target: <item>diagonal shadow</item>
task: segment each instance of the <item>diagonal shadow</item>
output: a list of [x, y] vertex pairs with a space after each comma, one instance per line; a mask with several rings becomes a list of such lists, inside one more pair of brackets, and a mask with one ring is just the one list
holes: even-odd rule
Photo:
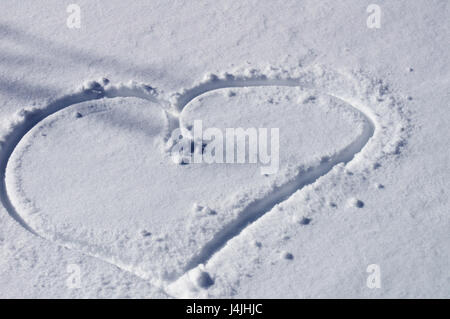
[[36, 98], [43, 98], [45, 99], [56, 95], [58, 91], [55, 89], [35, 84], [31, 84], [23, 81], [13, 81], [4, 77], [0, 76], [0, 92], [5, 94], [9, 96], [14, 96], [23, 100], [27, 99], [31, 97]]
[[[112, 56], [101, 56], [81, 50], [76, 48], [50, 41], [38, 35], [29, 33], [1, 22], [0, 23], [0, 39], [5, 39], [28, 46], [37, 51], [50, 53], [54, 55], [54, 59], [58, 59], [71, 62], [80, 65], [97, 64], [105, 69], [118, 69], [122, 73], [127, 73], [131, 75], [146, 78], [153, 78], [166, 76], [165, 70], [153, 66], [143, 65], [137, 65], [132, 62], [126, 61], [121, 61]], [[12, 57], [6, 57], [5, 61], [3, 59], [3, 53], [0, 53], [0, 62], [10, 61]]]

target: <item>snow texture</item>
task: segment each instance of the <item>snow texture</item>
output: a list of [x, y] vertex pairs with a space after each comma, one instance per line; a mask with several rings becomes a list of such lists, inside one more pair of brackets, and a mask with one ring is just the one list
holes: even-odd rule
[[[449, 172], [449, 15], [449, 1], [378, 1], [382, 12], [380, 28], [372, 29], [366, 25], [368, 3], [357, 1], [248, 1], [164, 2], [78, 1], [82, 14], [81, 29], [68, 29], [65, 3], [54, 0], [44, 2], [27, 0], [22, 5], [6, 0], [0, 4], [0, 179], [0, 297], [61, 298], [200, 298], [309, 298], [334, 297], [385, 298], [450, 297]], [[193, 139], [198, 119], [205, 129], [279, 128], [279, 165], [275, 174], [261, 174], [262, 163], [193, 163], [171, 153], [178, 142], [171, 133], [178, 130], [191, 140], [189, 152], [208, 153], [210, 143]], [[366, 283], [369, 265], [379, 265], [382, 287], [372, 290]], [[70, 264], [81, 269], [81, 286], [74, 289], [68, 283]]]

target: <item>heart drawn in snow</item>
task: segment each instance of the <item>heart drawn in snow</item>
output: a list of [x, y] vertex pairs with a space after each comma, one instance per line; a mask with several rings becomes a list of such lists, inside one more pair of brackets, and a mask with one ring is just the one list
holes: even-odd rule
[[[390, 143], [370, 143], [381, 118], [368, 106], [370, 99], [356, 94], [354, 84], [346, 77], [330, 71], [316, 70], [289, 73], [272, 70], [270, 74], [253, 71], [209, 77], [192, 88], [166, 98], [149, 86], [134, 83], [115, 86], [106, 81], [94, 82], [73, 94], [64, 96], [42, 109], [24, 111], [4, 139], [0, 155], [4, 182], [0, 192], [2, 201], [10, 214], [24, 227], [37, 235], [100, 258], [162, 286], [175, 280], [191, 269], [204, 263], [249, 224], [264, 215], [275, 205], [327, 173], [338, 163], [354, 162], [364, 158], [363, 150], [386, 152]], [[188, 163], [175, 164], [168, 152], [171, 132], [180, 127], [191, 130], [196, 120], [202, 120], [203, 131], [210, 127], [225, 133], [226, 128], [279, 128], [279, 168], [275, 174], [260, 174], [261, 165], [257, 163]]]

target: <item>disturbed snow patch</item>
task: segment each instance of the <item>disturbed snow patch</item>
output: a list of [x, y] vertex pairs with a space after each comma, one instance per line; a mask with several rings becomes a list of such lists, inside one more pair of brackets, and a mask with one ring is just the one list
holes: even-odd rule
[[[375, 165], [390, 155], [396, 155], [405, 144], [408, 130], [402, 102], [398, 101], [386, 85], [359, 72], [353, 73], [339, 72], [316, 66], [306, 69], [286, 69], [271, 67], [266, 70], [243, 70], [217, 75], [211, 74], [191, 88], [170, 96], [167, 103], [157, 91], [149, 86], [132, 82], [126, 85], [113, 86], [106, 80], [86, 83], [79, 91], [52, 102], [45, 108], [23, 111], [7, 126], [2, 139], [1, 170], [4, 175], [8, 161], [8, 172], [0, 194], [10, 214], [27, 229], [60, 244], [99, 257], [168, 289], [175, 295], [181, 295], [206, 291], [217, 282], [214, 275], [201, 271], [199, 276], [182, 275], [195, 272], [225, 247], [254, 221], [262, 222], [261, 217], [296, 192], [330, 172], [336, 174], [340, 163], [347, 163], [346, 168], [358, 171], [373, 169]], [[90, 225], [80, 225], [76, 219], [66, 223], [55, 224], [51, 199], [42, 197], [39, 201], [25, 193], [39, 186], [28, 180], [34, 170], [25, 154], [37, 154], [32, 152], [36, 141], [52, 150], [49, 138], [54, 139], [60, 151], [64, 148], [64, 133], [77, 145], [76, 134], [84, 134], [100, 120], [99, 114], [92, 114], [90, 126], [73, 126], [73, 131], [67, 133], [62, 123], [68, 124], [65, 111], [55, 114], [69, 106], [102, 98], [135, 97], [151, 101], [164, 109], [165, 126], [160, 128], [158, 139], [167, 139], [172, 129], [179, 127], [189, 128], [189, 117], [200, 115], [215, 125], [223, 118], [219, 110], [207, 111], [217, 105], [207, 104], [208, 100], [219, 101], [225, 107], [234, 103], [236, 110], [252, 97], [254, 93], [260, 109], [250, 104], [248, 109], [263, 110], [261, 116], [272, 114], [270, 118], [299, 116], [291, 109], [293, 104], [300, 110], [315, 104], [324, 107], [320, 95], [335, 99], [336, 111], [331, 108], [326, 111], [341, 115], [340, 106], [354, 109], [364, 120], [353, 118], [356, 134], [349, 140], [342, 136], [342, 144], [318, 148], [313, 158], [302, 158], [291, 137], [286, 144], [295, 150], [278, 175], [265, 180], [253, 173], [252, 168], [240, 168], [216, 166], [169, 165], [166, 154], [153, 145], [156, 151], [147, 162], [138, 161], [149, 152], [136, 153], [134, 158], [121, 162], [126, 172], [138, 171], [133, 179], [140, 181], [144, 189], [153, 191], [150, 180], [142, 180], [142, 172], [159, 172], [160, 181], [168, 177], [185, 181], [191, 179], [191, 183], [174, 185], [166, 184], [161, 196], [182, 188], [190, 191], [189, 195], [178, 196], [175, 202], [171, 193], [167, 204], [155, 202], [146, 190], [136, 197], [141, 206], [127, 204], [121, 208], [126, 218], [117, 218], [121, 211], [113, 212], [117, 222], [101, 219]], [[109, 133], [120, 143], [135, 143], [143, 132], [124, 132], [122, 127]], [[145, 196], [154, 204], [148, 212], [158, 218], [145, 220]], [[195, 201], [217, 214], [198, 214], [199, 209], [191, 209]], [[120, 107], [108, 108], [106, 99], [93, 108], [106, 104], [105, 112], [115, 113]], [[82, 172], [76, 165], [72, 168], [73, 178], [77, 179]], [[133, 215], [137, 211], [148, 224], [136, 226], [141, 220]], [[228, 179], [227, 174], [230, 169], [242, 179]], [[287, 109], [286, 113], [279, 112], [276, 116], [270, 112], [278, 107]], [[62, 132], [61, 139], [51, 133], [54, 128]], [[335, 123], [329, 127], [337, 135], [339, 126]], [[79, 145], [79, 157], [89, 151]], [[82, 111], [83, 116], [75, 119], [79, 123], [87, 123]], [[304, 123], [305, 128], [314, 131], [314, 124]], [[94, 152], [100, 161], [105, 159], [102, 154]], [[40, 134], [43, 128], [47, 129], [46, 136]], [[143, 229], [152, 236], [142, 236]], [[104, 132], [98, 131], [98, 137], [102, 138]], [[239, 188], [230, 193], [236, 183]], [[81, 213], [79, 221], [86, 221]], [[72, 207], [65, 208], [69, 215]], [[125, 228], [118, 227], [124, 221]], [[64, 194], [55, 196], [64, 199]], [[83, 207], [72, 208], [82, 211]], [[31, 173], [23, 175], [26, 170]]]

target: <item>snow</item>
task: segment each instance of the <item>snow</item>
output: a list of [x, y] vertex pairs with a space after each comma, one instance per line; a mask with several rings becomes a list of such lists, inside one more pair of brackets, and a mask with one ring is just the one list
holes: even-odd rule
[[[0, 188], [0, 296], [5, 298], [28, 297], [115, 298], [239, 297], [243, 298], [380, 297], [385, 298], [450, 297], [449, 176], [449, 21], [449, 1], [377, 1], [382, 13], [380, 29], [367, 28], [367, 3], [360, 1], [246, 1], [165, 2], [77, 1], [82, 13], [80, 30], [66, 27], [66, 4], [53, 0], [44, 3], [1, 1], [0, 28], [0, 169], [2, 180]], [[192, 138], [197, 120], [201, 120], [203, 129], [212, 128], [225, 132], [229, 128], [279, 128], [279, 164], [268, 175], [261, 163], [191, 163], [170, 153], [177, 144], [171, 133], [178, 128]], [[365, 284], [372, 264], [380, 266], [381, 288], [371, 289]], [[81, 271], [81, 288], [68, 287], [69, 265], [77, 265]], [[197, 156], [211, 151], [208, 141], [194, 141]]]

